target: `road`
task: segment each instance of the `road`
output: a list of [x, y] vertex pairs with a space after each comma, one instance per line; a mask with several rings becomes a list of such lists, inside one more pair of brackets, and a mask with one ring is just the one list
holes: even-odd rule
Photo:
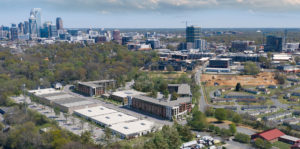
[[195, 80], [196, 84], [200, 86], [200, 90], [199, 91], [201, 94], [200, 101], [197, 103], [199, 103], [198, 107], [199, 105], [199, 110], [203, 112], [205, 112], [205, 108], [208, 106], [209, 106], [205, 99], [204, 94], [203, 88], [201, 82], [201, 76], [203, 69], [207, 64], [205, 64], [201, 67], [199, 67], [195, 74]]

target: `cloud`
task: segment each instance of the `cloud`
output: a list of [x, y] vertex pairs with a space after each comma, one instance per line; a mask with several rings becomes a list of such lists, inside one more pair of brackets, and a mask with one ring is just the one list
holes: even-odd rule
[[39, 4], [39, 6], [51, 7], [51, 8], [62, 11], [92, 11], [101, 12], [120, 13], [143, 12], [149, 12], [170, 13], [188, 11], [198, 11], [210, 9], [238, 9], [258, 11], [300, 11], [300, 0], [1, 0], [0, 5], [0, 9], [2, 3], [5, 4], [13, 3], [19, 5]]

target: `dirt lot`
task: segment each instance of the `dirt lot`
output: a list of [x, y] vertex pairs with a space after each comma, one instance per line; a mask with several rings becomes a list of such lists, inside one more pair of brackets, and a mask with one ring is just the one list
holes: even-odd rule
[[201, 77], [201, 82], [206, 82], [206, 85], [209, 86], [214, 86], [214, 83], [218, 83], [221, 86], [235, 86], [237, 83], [241, 83], [241, 85], [251, 86], [264, 85], [276, 85], [277, 83], [277, 82], [274, 78], [275, 74], [271, 72], [264, 72], [254, 76], [250, 75], [219, 75], [203, 74]]

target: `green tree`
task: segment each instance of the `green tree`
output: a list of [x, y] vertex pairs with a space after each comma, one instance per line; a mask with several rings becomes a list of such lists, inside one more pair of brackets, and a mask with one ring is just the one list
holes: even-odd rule
[[168, 144], [166, 140], [160, 132], [159, 132], [155, 134], [153, 141], [157, 149], [168, 149], [169, 148]]
[[226, 110], [222, 108], [219, 108], [215, 110], [215, 116], [218, 120], [219, 122], [223, 122], [222, 121], [227, 119], [227, 114]]
[[252, 62], [245, 62], [244, 67], [244, 73], [247, 75], [257, 75], [260, 71], [261, 70], [257, 67], [256, 63]]
[[82, 144], [93, 144], [93, 141], [91, 137], [93, 135], [88, 131], [84, 131], [86, 132], [81, 133], [80, 140]]
[[220, 134], [221, 130], [220, 127], [216, 126], [215, 125], [214, 130], [215, 134]]
[[239, 123], [243, 120], [242, 119], [240, 115], [239, 114], [235, 114], [232, 119], [233, 122], [238, 124]]
[[272, 146], [270, 142], [262, 140], [261, 138], [257, 138], [254, 143], [255, 147], [259, 148], [260, 149], [270, 149]]
[[234, 135], [236, 133], [237, 129], [235, 124], [233, 123], [229, 125], [229, 129], [232, 135]]
[[235, 90], [237, 91], [241, 91], [242, 87], [240, 83], [237, 83], [236, 86]]
[[234, 140], [235, 140], [242, 143], [250, 143], [250, 136], [242, 133], [236, 133], [235, 136]]
[[179, 147], [181, 144], [181, 142], [179, 134], [176, 128], [167, 126], [163, 126], [162, 130], [163, 138], [167, 139], [168, 144], [169, 148], [170, 149], [175, 149], [179, 148]]
[[203, 129], [207, 128], [208, 124], [206, 120], [206, 118], [204, 114], [200, 111], [197, 111], [193, 113], [192, 118], [192, 119], [188, 121], [188, 123], [192, 128], [197, 130], [200, 131], [205, 130]]
[[175, 92], [174, 91], [171, 95], [171, 100], [178, 100], [176, 99], [180, 96]]
[[185, 142], [187, 142], [193, 139], [194, 136], [190, 129], [188, 125], [183, 125], [185, 126], [179, 125], [176, 126], [178, 132], [180, 136], [182, 141]]

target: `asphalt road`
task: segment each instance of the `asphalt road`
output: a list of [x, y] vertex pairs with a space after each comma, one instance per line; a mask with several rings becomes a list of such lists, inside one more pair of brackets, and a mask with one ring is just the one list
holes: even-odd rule
[[200, 90], [198, 91], [202, 94], [201, 95], [199, 103], [198, 107], [199, 105], [199, 110], [203, 112], [205, 112], [205, 108], [208, 106], [209, 106], [204, 97], [204, 93], [203, 88], [201, 82], [201, 76], [203, 69], [204, 66], [201, 67], [200, 66], [196, 72], [195, 76], [195, 80], [196, 84], [200, 86]]

